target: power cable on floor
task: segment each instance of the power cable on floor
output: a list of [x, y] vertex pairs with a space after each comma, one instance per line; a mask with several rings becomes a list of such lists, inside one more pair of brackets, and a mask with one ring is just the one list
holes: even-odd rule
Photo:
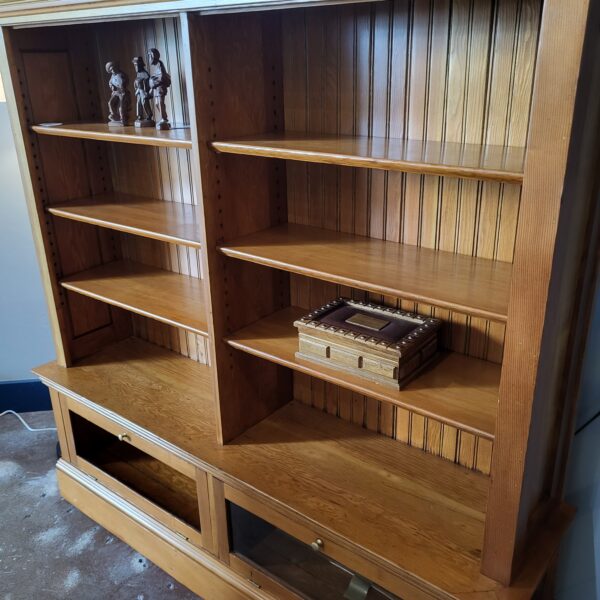
[[12, 410], [7, 410], [1, 413], [0, 412], [0, 417], [5, 415], [10, 414], [14, 415], [24, 426], [28, 431], [32, 432], [53, 431], [57, 431], [57, 427], [35, 428], [30, 427], [27, 423], [19, 414]]

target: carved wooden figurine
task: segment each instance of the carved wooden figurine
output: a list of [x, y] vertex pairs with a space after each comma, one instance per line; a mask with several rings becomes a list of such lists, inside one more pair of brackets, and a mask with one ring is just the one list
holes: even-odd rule
[[155, 48], [148, 50], [148, 56], [150, 64], [156, 68], [150, 79], [150, 86], [156, 109], [161, 119], [156, 125], [156, 129], [170, 129], [171, 127], [167, 115], [165, 101], [168, 89], [171, 85], [171, 77], [167, 72], [162, 61], [160, 59], [160, 52]]
[[127, 88], [128, 82], [128, 78], [126, 74], [120, 70], [117, 62], [108, 62], [106, 65], [106, 70], [111, 76], [109, 81], [109, 85], [111, 92], [111, 96], [108, 103], [109, 109], [109, 118], [108, 125], [116, 126], [127, 125], [130, 107], [130, 93]]
[[132, 62], [136, 71], [136, 78], [134, 81], [134, 92], [136, 99], [136, 116], [135, 127], [152, 127], [156, 124], [153, 118], [153, 110], [151, 101], [152, 95], [150, 87], [150, 75], [146, 68], [145, 62], [141, 56], [133, 58]]

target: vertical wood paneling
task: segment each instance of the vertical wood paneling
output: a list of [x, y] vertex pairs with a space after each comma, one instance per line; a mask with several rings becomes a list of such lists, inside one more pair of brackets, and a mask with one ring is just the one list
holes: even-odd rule
[[[129, 75], [132, 91], [134, 74], [132, 58], [141, 55], [147, 63], [147, 50], [155, 46], [173, 80], [167, 99], [167, 109], [171, 123], [176, 127], [189, 123], [189, 114], [184, 66], [180, 54], [180, 26], [177, 17], [112, 24], [95, 28], [97, 63], [103, 65], [110, 60], [116, 60]], [[113, 143], [110, 148], [110, 159], [113, 188], [117, 191], [186, 204], [199, 204], [193, 182], [190, 150], [173, 148], [155, 148]], [[120, 234], [122, 255], [126, 258], [193, 277], [202, 278], [200, 250], [126, 234]], [[134, 314], [132, 323], [135, 335], [204, 363], [209, 361], [205, 338]], [[106, 102], [108, 98], [107, 75], [101, 68], [98, 74], [100, 88], [104, 94], [103, 117], [107, 117]]]
[[[289, 131], [353, 134], [472, 143], [525, 146], [541, 6], [541, 0], [446, 0], [423, 2], [392, 0], [374, 4], [290, 11], [283, 14], [285, 127]], [[487, 182], [287, 162], [289, 221], [496, 260], [512, 262], [520, 199], [520, 186]], [[344, 390], [331, 390], [323, 383], [295, 373], [295, 395], [304, 403], [487, 473], [491, 450], [473, 436]], [[400, 299], [369, 295], [372, 300], [443, 318], [442, 344], [449, 349], [498, 363], [502, 360], [505, 325]], [[365, 292], [291, 275], [291, 302], [310, 309], [340, 294], [365, 299]]]
[[40, 122], [89, 120], [98, 118], [97, 89], [90, 70], [92, 51], [87, 27], [73, 27], [64, 32], [54, 28], [41, 35], [35, 30], [12, 32], [14, 81], [19, 100], [19, 109], [28, 142], [26, 152], [30, 170], [35, 174], [33, 191], [37, 216], [40, 226], [63, 343], [58, 352], [59, 362], [67, 364], [96, 351], [103, 345], [127, 335], [128, 323], [122, 311], [76, 294], [67, 293], [57, 282], [66, 275], [118, 258], [119, 252], [112, 232], [96, 229], [88, 225], [52, 218], [44, 211], [50, 205], [95, 193], [110, 191], [106, 151], [99, 143], [70, 140], [52, 140], [41, 138], [29, 130], [29, 125]]

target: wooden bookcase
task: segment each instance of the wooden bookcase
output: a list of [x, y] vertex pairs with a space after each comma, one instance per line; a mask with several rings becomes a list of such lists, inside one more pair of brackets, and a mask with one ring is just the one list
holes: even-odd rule
[[[57, 470], [62, 496], [205, 598], [341, 598], [353, 572], [374, 585], [367, 598], [523, 598], [548, 591], [559, 542], [573, 512], [561, 500], [577, 387], [578, 362], [595, 272], [599, 212], [595, 203], [599, 72], [594, 31], [599, 17], [586, 1], [533, 0], [329, 2], [255, 1], [97, 2], [15, 2], [0, 6], [3, 43], [0, 56], [56, 344], [57, 360], [34, 370], [50, 389], [62, 453]], [[442, 319], [442, 359], [400, 392], [296, 358], [295, 318], [338, 296], [374, 301]], [[107, 127], [105, 62], [112, 59], [131, 72], [131, 59], [157, 46], [174, 81], [167, 100], [172, 131]]]

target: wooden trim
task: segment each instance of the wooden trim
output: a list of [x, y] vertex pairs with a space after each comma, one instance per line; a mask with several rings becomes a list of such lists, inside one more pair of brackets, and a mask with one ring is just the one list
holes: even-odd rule
[[196, 482], [199, 510], [202, 535], [202, 544], [205, 549], [215, 555], [215, 548], [213, 526], [208, 485], [208, 474], [203, 470], [196, 468]]
[[[566, 346], [566, 361], [564, 373], [559, 373], [562, 384], [559, 395], [567, 404], [564, 413], [558, 418], [562, 421], [555, 449], [550, 455], [557, 457], [550, 468], [552, 472], [552, 498], [562, 499], [569, 455], [576, 424], [577, 410], [584, 359], [588, 349], [589, 330], [594, 308], [600, 298], [600, 204], [598, 200], [600, 152], [597, 133], [600, 123], [600, 107], [597, 101], [600, 91], [600, 38], [596, 35], [588, 33], [584, 47], [581, 73], [586, 73], [586, 77], [581, 79], [575, 108], [573, 130], [565, 188], [565, 197], [577, 198], [577, 202], [570, 202], [559, 224], [558, 237], [567, 250], [556, 257], [558, 275], [554, 275], [553, 285], [562, 291], [561, 301], [566, 296], [571, 303], [563, 301], [568, 307], [555, 326], [559, 332], [568, 327], [570, 334]], [[600, 24], [600, 4], [592, 3], [588, 20], [588, 32], [596, 30]], [[574, 243], [572, 234], [575, 229], [585, 233]], [[574, 279], [578, 282], [563, 290], [563, 281], [567, 280], [572, 283]]]
[[57, 468], [57, 476], [61, 495], [69, 502], [99, 524], [141, 553], [184, 585], [207, 600], [264, 600], [264, 596], [254, 587], [207, 553], [197, 548], [176, 535], [157, 521], [64, 461], [59, 461]]
[[296, 594], [290, 589], [281, 584], [275, 580], [259, 567], [254, 565], [233, 553], [231, 553], [229, 559], [231, 568], [245, 578], [262, 589], [271, 593], [279, 600], [304, 600], [304, 598]]
[[396, 171], [520, 184], [523, 179], [524, 148], [436, 142], [365, 136], [339, 136], [295, 133], [271, 134], [240, 139], [212, 142], [212, 147], [219, 152], [293, 160], [305, 162]]
[[[207, 14], [227, 12], [253, 11], [269, 9], [297, 8], [317, 5], [326, 5], [362, 3], [366, 0], [238, 0], [234, 2], [227, 0], [153, 0], [140, 4], [138, 0], [15, 0], [0, 8], [0, 25], [31, 26], [39, 24], [57, 24], [61, 23], [126, 19], [132, 14], [148, 18], [153, 16], [174, 14], [183, 11], [191, 11]], [[367, 0], [373, 2], [383, 0]]]
[[184, 127], [175, 125], [173, 129], [164, 131], [157, 130], [153, 128], [145, 128], [141, 129], [130, 126], [119, 127], [109, 126], [104, 123], [75, 123], [71, 124], [53, 126], [33, 125], [31, 129], [37, 134], [82, 139], [87, 139], [103, 141], [162, 147], [185, 148], [191, 148], [192, 144], [188, 125]]
[[135, 505], [151, 517], [156, 519], [170, 529], [176, 534], [198, 547], [203, 547], [205, 534], [198, 531], [165, 509], [161, 508], [150, 499], [138, 493], [127, 485], [81, 457], [77, 456], [77, 468], [89, 475], [100, 484], [113, 491], [127, 501]]
[[223, 482], [211, 475], [208, 475], [208, 488], [210, 507], [212, 518], [213, 544], [214, 552], [219, 559], [226, 564], [229, 564], [230, 551], [229, 550], [228, 521], [226, 511], [224, 490], [224, 486]]
[[123, 420], [106, 416], [84, 402], [69, 395], [63, 394], [63, 401], [66, 408], [116, 436], [123, 434], [128, 435], [128, 443], [179, 472], [193, 480], [196, 474], [196, 466], [161, 445], [149, 437], [145, 431]]
[[208, 335], [204, 301], [204, 283], [199, 279], [127, 260], [120, 260], [104, 264], [75, 274], [61, 280], [61, 286], [71, 291], [150, 318], [204, 336]]
[[200, 217], [200, 207], [193, 205], [145, 198], [113, 192], [80, 199], [48, 207], [48, 212], [59, 217], [78, 221], [157, 240], [180, 244], [196, 248], [202, 247], [197, 224]]
[[[213, 300], [210, 282], [209, 247], [208, 249], [204, 201], [205, 203], [200, 165], [200, 143], [198, 129], [195, 91], [197, 84], [195, 79], [200, 79], [202, 74], [196, 72], [192, 56], [192, 47], [196, 42], [190, 30], [190, 24], [195, 22], [196, 16], [181, 12], [180, 17], [181, 28], [182, 60], [185, 67], [185, 72], [187, 83], [190, 126], [192, 141], [192, 172], [194, 184], [200, 207], [198, 224], [200, 232], [201, 244], [204, 249], [201, 253], [204, 288], [204, 299], [208, 330], [208, 338], [209, 364], [212, 365], [211, 376], [213, 383], [215, 411], [218, 419], [219, 412], [219, 399], [220, 395], [218, 375], [215, 324], [213, 309]], [[220, 428], [217, 428], [216, 436], [219, 442], [223, 443]]]
[[[230, 331], [286, 305], [289, 292], [287, 280], [282, 274], [256, 267], [253, 271], [247, 265], [229, 264], [217, 248], [218, 243], [233, 235], [229, 231], [245, 232], [267, 227], [285, 214], [283, 189], [285, 177], [273, 162], [249, 163], [241, 157], [219, 155], [209, 148], [208, 143], [218, 131], [234, 128], [243, 131], [282, 121], [282, 99], [278, 87], [280, 60], [278, 15], [244, 15], [250, 20], [249, 27], [235, 45], [228, 44], [226, 35], [217, 33], [217, 26], [236, 29], [240, 16], [222, 16], [203, 18], [193, 15], [182, 18], [185, 47], [189, 46], [188, 88], [192, 93], [190, 110], [197, 161], [202, 171], [198, 176], [202, 190], [206, 243], [203, 243], [212, 327], [211, 362], [215, 379], [217, 434], [219, 442], [227, 443], [291, 399], [291, 374], [272, 364], [264, 363], [258, 371], [256, 359], [233, 351], [222, 339]], [[239, 104], [235, 95], [228, 92], [233, 71], [240, 68], [249, 70], [241, 80], [234, 76], [237, 84], [243, 85], [244, 102]], [[247, 195], [259, 198], [270, 208], [247, 212]], [[249, 384], [256, 393], [252, 403], [247, 402]], [[244, 294], [244, 306], [232, 300]], [[225, 176], [227, 172], [236, 173], [236, 177]], [[223, 52], [226, 47], [234, 54]], [[266, 85], [270, 90], [265, 98]]]
[[57, 435], [60, 446], [62, 458], [69, 462], [73, 462], [73, 457], [71, 453], [71, 449], [72, 445], [67, 441], [67, 430], [72, 435], [70, 431], [70, 424], [65, 424], [66, 420], [62, 408], [62, 404], [60, 395], [54, 388], [48, 388], [52, 405], [52, 409], [57, 429]]
[[356, 571], [394, 593], [412, 600], [423, 600], [435, 598], [445, 599], [453, 597], [426, 584], [409, 578], [403, 579], [389, 572], [355, 552], [339, 545], [323, 531], [311, 529], [296, 519], [288, 518], [270, 506], [231, 486], [224, 485], [224, 497], [228, 500], [266, 521], [298, 540], [308, 545], [319, 538], [323, 541], [323, 553], [347, 567]]
[[482, 561], [482, 572], [506, 585], [510, 584], [518, 568], [527, 535], [527, 523], [532, 507], [523, 507], [523, 495], [531, 482], [525, 482], [525, 462], [528, 452], [535, 452], [542, 439], [532, 438], [532, 409], [539, 369], [539, 362], [554, 248], [563, 189], [588, 6], [587, 0], [566, 4], [558, 0], [547, 0], [544, 5], [527, 155], [509, 305], [503, 368], [501, 377], [498, 422], [492, 464], [491, 478]]
[[[71, 420], [69, 414], [69, 406], [70, 398], [63, 393], [56, 391], [60, 400], [61, 410], [63, 414], [63, 421], [65, 428], [65, 439], [71, 463], [76, 466], [78, 465], [78, 458]], [[50, 386], [50, 390], [55, 391]]]
[[287, 223], [222, 243], [218, 249], [226, 256], [346, 286], [358, 288], [375, 293], [433, 305], [501, 322], [506, 321], [512, 270], [510, 263], [462, 255], [367, 237], [308, 226]]

